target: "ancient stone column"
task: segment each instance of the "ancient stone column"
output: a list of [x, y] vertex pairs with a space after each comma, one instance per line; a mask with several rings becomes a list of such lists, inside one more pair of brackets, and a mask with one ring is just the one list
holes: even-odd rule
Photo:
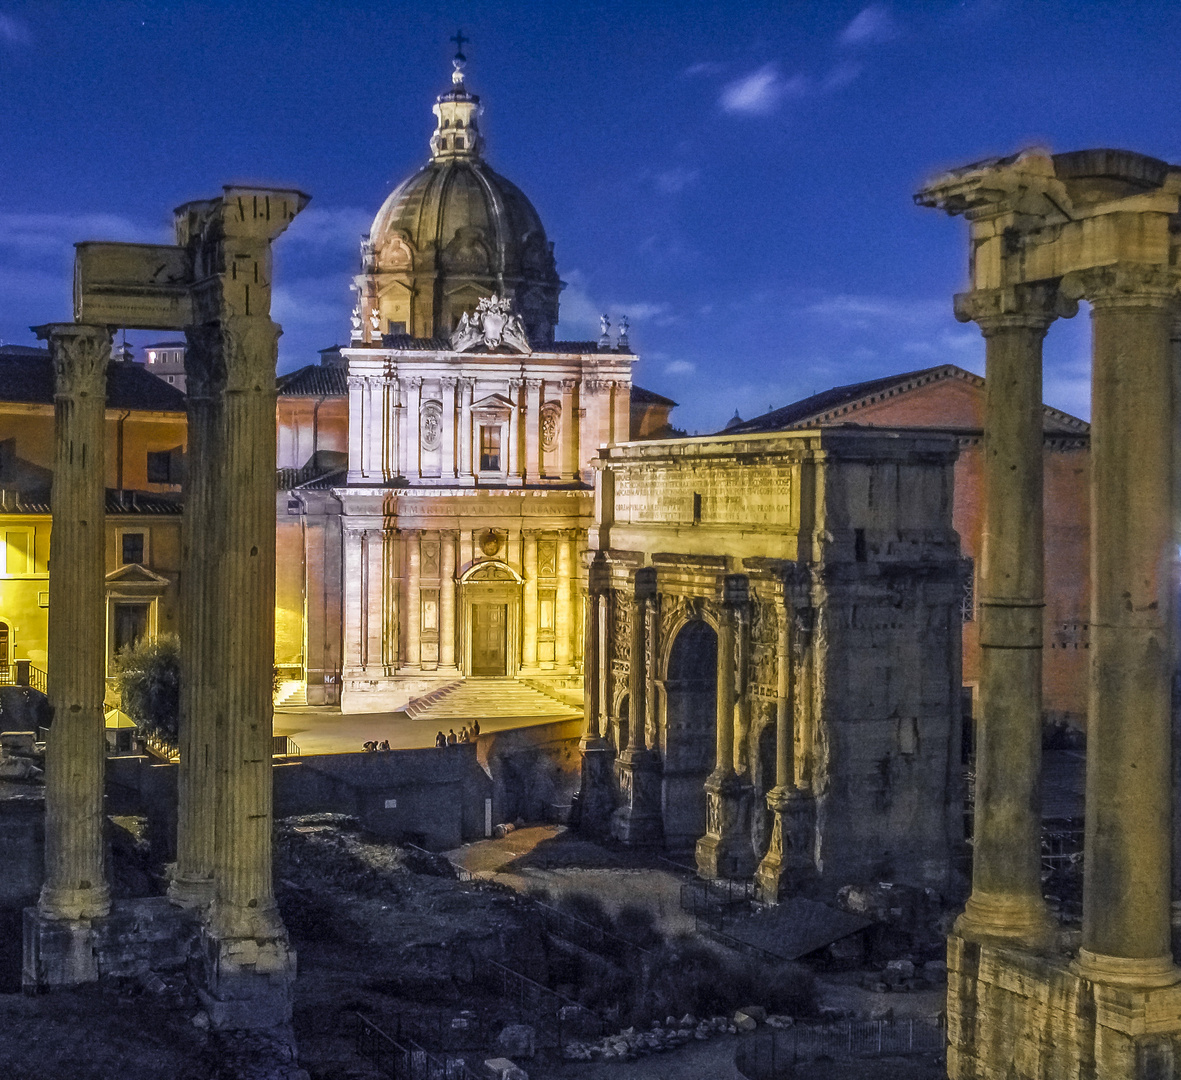
[[555, 600], [555, 663], [560, 670], [569, 668], [571, 664], [574, 632], [571, 600], [572, 578], [571, 574], [573, 542], [568, 531], [559, 535], [557, 543], [557, 586]]
[[417, 669], [421, 666], [420, 629], [421, 619], [420, 532], [413, 530], [402, 531], [405, 572], [407, 585], [405, 622], [406, 630], [406, 652], [405, 661], [408, 668]]
[[456, 592], [455, 571], [455, 534], [449, 531], [444, 531], [441, 536], [440, 599], [440, 622], [439, 667], [453, 669], [455, 665], [455, 596]]
[[[217, 528], [222, 509], [216, 506], [214, 477], [225, 382], [219, 355], [197, 328], [188, 328], [185, 355], [188, 465], [184, 491], [185, 511], [182, 521], [181, 633], [181, 688], [179, 737], [177, 867], [168, 891], [171, 899], [184, 907], [205, 908], [214, 898], [213, 851], [216, 839], [212, 824], [215, 819], [214, 785], [221, 744], [215, 725], [209, 721], [220, 686], [217, 676], [216, 624], [218, 576], [216, 565], [217, 543], [209, 533]], [[363, 654], [358, 627], [346, 622], [346, 664], [360, 666]], [[362, 381], [350, 376], [350, 411], [360, 417], [364, 390]], [[352, 554], [346, 545], [346, 561]]]
[[603, 737], [607, 688], [606, 669], [609, 662], [606, 651], [607, 590], [610, 583], [608, 566], [601, 553], [595, 553], [588, 567], [585, 641], [584, 648], [584, 732], [580, 741], [581, 763], [581, 780], [577, 802], [577, 827], [588, 835], [605, 837], [609, 831], [614, 803], [610, 747]]
[[1175, 270], [1146, 265], [1120, 264], [1082, 273], [1067, 283], [1092, 303], [1093, 339], [1091, 459], [1092, 626], [1087, 758], [1083, 936], [1079, 972], [1093, 981], [1146, 987], [1173, 984], [1181, 977], [1170, 951], [1171, 845], [1171, 695], [1175, 642], [1174, 443], [1176, 378], [1170, 342], [1180, 277]]
[[746, 575], [727, 575], [723, 582], [718, 626], [716, 760], [715, 768], [705, 782], [707, 809], [706, 834], [697, 842], [696, 859], [699, 874], [706, 878], [748, 876], [756, 868], [748, 831], [743, 828], [743, 785], [735, 770], [735, 713], [737, 702], [737, 661], [740, 620], [749, 605], [749, 585]]
[[538, 632], [537, 544], [536, 533], [525, 533], [523, 540], [523, 556], [524, 586], [522, 629], [522, 666], [529, 671], [537, 667], [538, 660], [537, 638]]
[[647, 708], [652, 673], [649, 669], [653, 615], [657, 594], [656, 570], [650, 566], [636, 570], [631, 618], [628, 745], [619, 755], [616, 763], [622, 804], [613, 816], [612, 832], [616, 839], [632, 845], [658, 844], [662, 838], [660, 767], [659, 755], [647, 747]]
[[1055, 283], [959, 294], [956, 299], [956, 318], [976, 321], [987, 341], [983, 468], [984, 522], [978, 601], [981, 652], [980, 709], [976, 742], [976, 790], [972, 893], [957, 924], [959, 934], [971, 938], [999, 938], [1030, 943], [1044, 941], [1052, 928], [1040, 887], [1040, 779], [1042, 710], [1043, 584], [1043, 456], [1042, 341], [1060, 306]]
[[48, 340], [54, 373], [55, 447], [52, 493], [52, 550], [49, 564], [48, 695], [55, 714], [46, 747], [45, 798], [45, 877], [37, 910], [41, 919], [71, 924], [59, 941], [67, 947], [59, 952], [43, 935], [39, 969], [25, 980], [51, 986], [91, 981], [98, 976], [86, 921], [108, 914], [110, 899], [104, 871], [103, 787], [105, 762], [104, 699], [106, 658], [106, 611], [104, 589], [105, 490], [105, 393], [112, 334], [107, 328], [70, 324], [52, 324], [36, 328], [38, 337]]

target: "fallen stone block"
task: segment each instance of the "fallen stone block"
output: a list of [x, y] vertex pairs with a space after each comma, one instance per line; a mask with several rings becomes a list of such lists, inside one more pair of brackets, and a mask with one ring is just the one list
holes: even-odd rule
[[485, 1068], [493, 1080], [529, 1080], [527, 1072], [508, 1059], [502, 1058], [487, 1059], [483, 1062]]
[[506, 1057], [516, 1059], [521, 1058], [530, 1059], [534, 1056], [536, 1043], [535, 1031], [532, 1026], [524, 1024], [508, 1024], [501, 1031], [497, 1039], [496, 1049]]

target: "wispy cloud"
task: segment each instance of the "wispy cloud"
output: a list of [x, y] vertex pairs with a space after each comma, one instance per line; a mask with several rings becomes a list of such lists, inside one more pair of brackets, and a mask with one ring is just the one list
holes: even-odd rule
[[837, 324], [846, 329], [860, 329], [881, 324], [885, 322], [911, 324], [926, 323], [943, 319], [949, 315], [949, 307], [945, 301], [836, 293], [806, 302], [800, 308], [802, 313], [821, 317]]
[[684, 77], [689, 78], [709, 77], [722, 74], [727, 68], [726, 64], [714, 61], [702, 61], [691, 65], [682, 72]]
[[5, 250], [19, 258], [42, 258], [48, 256], [72, 255], [72, 244], [85, 240], [102, 240], [132, 242], [173, 242], [170, 228], [162, 226], [154, 228], [118, 215], [103, 214], [33, 213], [0, 213], [0, 250]]
[[695, 168], [681, 167], [674, 168], [659, 172], [654, 176], [656, 187], [665, 194], [678, 194], [697, 181], [700, 176], [700, 170]]
[[284, 238], [285, 245], [296, 244], [318, 248], [356, 249], [361, 236], [369, 230], [373, 220], [373, 212], [353, 207], [319, 207], [314, 204], [296, 218]]
[[566, 274], [568, 284], [561, 297], [559, 336], [575, 339], [584, 338], [598, 338], [600, 330], [600, 316], [605, 313], [616, 327], [621, 316], [627, 316], [633, 328], [633, 346], [635, 329], [646, 325], [665, 326], [678, 320], [667, 303], [641, 300], [619, 300], [593, 296], [584, 276], [579, 270], [573, 270]]
[[846, 61], [838, 63], [827, 73], [821, 84], [821, 92], [830, 93], [844, 88], [856, 80], [862, 73], [864, 69], [860, 63]]
[[32, 37], [28, 28], [23, 22], [12, 16], [0, 13], [0, 41], [13, 45], [27, 45], [31, 43]]
[[664, 366], [663, 371], [664, 375], [677, 376], [688, 376], [696, 373], [696, 365], [690, 361], [682, 360], [674, 360]]
[[733, 114], [764, 115], [774, 112], [785, 99], [803, 97], [808, 91], [808, 81], [801, 75], [785, 78], [775, 63], [768, 63], [754, 71], [731, 82], [724, 87], [719, 98], [719, 103], [724, 112]]
[[875, 3], [866, 7], [845, 27], [840, 36], [841, 43], [850, 46], [859, 46], [880, 43], [892, 40], [899, 36], [899, 30], [889, 10], [885, 5]]

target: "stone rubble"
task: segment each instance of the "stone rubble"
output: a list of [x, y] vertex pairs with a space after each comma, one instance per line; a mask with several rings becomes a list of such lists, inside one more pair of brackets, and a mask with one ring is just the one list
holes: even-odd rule
[[668, 1017], [664, 1023], [655, 1020], [649, 1030], [639, 1032], [632, 1026], [596, 1041], [568, 1043], [562, 1056], [568, 1061], [631, 1061], [648, 1054], [665, 1052], [683, 1046], [693, 1040], [705, 1041], [720, 1035], [752, 1030], [762, 1021], [771, 1027], [784, 1028], [792, 1026], [795, 1021], [789, 1016], [769, 1015], [762, 1006], [748, 1006], [737, 1011], [733, 1017], [718, 1016], [698, 1019], [688, 1013], [679, 1019]]

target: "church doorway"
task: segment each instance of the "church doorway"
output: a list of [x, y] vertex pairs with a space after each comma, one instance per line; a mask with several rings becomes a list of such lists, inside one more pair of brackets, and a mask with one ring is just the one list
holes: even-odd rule
[[686, 623], [674, 639], [669, 655], [665, 685], [666, 706], [664, 740], [663, 795], [664, 833], [667, 847], [672, 851], [691, 851], [706, 829], [706, 802], [704, 782], [716, 765], [717, 634], [704, 620]]
[[471, 675], [476, 676], [506, 676], [507, 646], [507, 620], [508, 604], [478, 602], [472, 604], [472, 634]]

